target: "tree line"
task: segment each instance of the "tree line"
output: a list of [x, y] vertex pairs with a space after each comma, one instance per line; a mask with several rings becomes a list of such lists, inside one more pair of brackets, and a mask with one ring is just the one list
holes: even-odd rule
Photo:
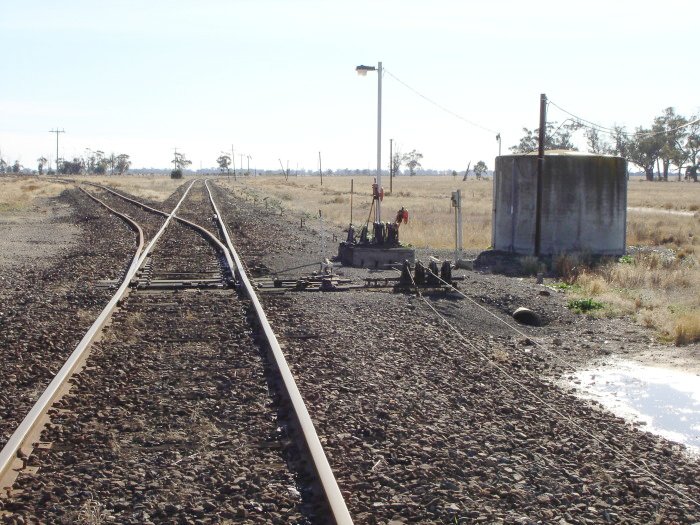
[[[633, 132], [629, 132], [622, 126], [607, 128], [600, 126], [592, 126], [575, 119], [568, 119], [558, 126], [556, 122], [548, 122], [545, 131], [545, 150], [579, 150], [573, 143], [574, 134], [583, 128], [588, 152], [596, 154], [609, 154], [623, 157], [643, 171], [647, 180], [668, 181], [672, 168], [676, 168], [678, 181], [683, 178], [697, 182], [700, 165], [700, 117], [696, 115], [686, 117], [677, 113], [673, 107], [668, 107], [647, 126], [637, 126]], [[524, 134], [519, 143], [509, 149], [514, 153], [529, 153], [538, 150], [539, 127], [533, 130], [523, 128]]]
[[[75, 157], [71, 160], [63, 159], [59, 159], [58, 166], [58, 173], [71, 175], [88, 174], [103, 175], [109, 173], [113, 175], [122, 175], [128, 171], [131, 165], [130, 155], [124, 154], [113, 154], [107, 155], [101, 150], [94, 151], [88, 150], [88, 154], [83, 157]], [[19, 161], [15, 161], [10, 167], [4, 159], [0, 158], [0, 174], [13, 173], [18, 174], [25, 171], [25, 167], [21, 165]], [[44, 175], [45, 169], [47, 174], [51, 175], [55, 173], [51, 168], [47, 159], [42, 156], [37, 159], [37, 168], [34, 172], [40, 175]]]

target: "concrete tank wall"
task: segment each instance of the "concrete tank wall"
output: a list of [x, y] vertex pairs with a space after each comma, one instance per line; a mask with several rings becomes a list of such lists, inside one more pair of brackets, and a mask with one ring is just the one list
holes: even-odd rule
[[[541, 207], [541, 255], [552, 255], [564, 252], [577, 252], [584, 251], [600, 255], [622, 255], [625, 251], [627, 180], [627, 167], [625, 158], [582, 154], [575, 152], [562, 152], [545, 154], [543, 177], [543, 191]], [[537, 157], [533, 155], [508, 155], [496, 157], [494, 177], [492, 243], [494, 249], [530, 255], [535, 253], [535, 234]]]

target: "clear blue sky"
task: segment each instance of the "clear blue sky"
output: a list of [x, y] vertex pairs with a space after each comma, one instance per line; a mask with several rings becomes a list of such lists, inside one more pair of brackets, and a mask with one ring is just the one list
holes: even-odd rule
[[[668, 105], [687, 115], [700, 111], [698, 63], [700, 4], [697, 0], [528, 2], [520, 1], [282, 1], [260, 0], [214, 1], [56, 1], [4, 0], [0, 6], [0, 43], [3, 77], [0, 93], [0, 151], [6, 160], [35, 168], [38, 156], [55, 157], [55, 136], [47, 130], [62, 127], [60, 157], [83, 156], [86, 148], [130, 154], [135, 167], [169, 168], [174, 146], [185, 153], [195, 168], [212, 166], [222, 150], [251, 155], [251, 167], [276, 169], [279, 157], [294, 167], [316, 168], [321, 150], [324, 168], [374, 168], [376, 164], [376, 72], [360, 78], [353, 69], [360, 64], [375, 65], [380, 59], [388, 71], [420, 92], [463, 117], [502, 134], [504, 152], [520, 138], [522, 126], [537, 127], [539, 93], [580, 116], [603, 124], [646, 125]], [[416, 149], [424, 154], [424, 168], [464, 169], [468, 161], [484, 160], [491, 169], [498, 149], [494, 133], [470, 125], [434, 107], [386, 74], [384, 78], [383, 165], [388, 165], [388, 139], [392, 137], [402, 150]], [[548, 118], [562, 122], [565, 117], [552, 107]]]

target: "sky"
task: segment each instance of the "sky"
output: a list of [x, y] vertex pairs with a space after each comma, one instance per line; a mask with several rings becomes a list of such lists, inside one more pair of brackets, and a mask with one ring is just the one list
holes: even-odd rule
[[[221, 153], [235, 150], [236, 164], [261, 169], [278, 169], [280, 159], [292, 169], [317, 169], [320, 151], [324, 169], [376, 169], [378, 74], [356, 75], [355, 66], [383, 63], [382, 124], [382, 165], [388, 167], [390, 138], [403, 153], [415, 149], [423, 154], [423, 168], [462, 170], [481, 159], [491, 168], [498, 153], [497, 132], [502, 135], [502, 153], [520, 140], [523, 127], [537, 128], [540, 92], [568, 111], [602, 125], [646, 126], [669, 105], [685, 116], [700, 112], [697, 22], [700, 12], [698, 0], [481, 1], [415, 0], [335, 0], [65, 1], [3, 0], [0, 4], [0, 45], [4, 75], [0, 89], [0, 156], [35, 170], [37, 157], [56, 158], [56, 136], [48, 130], [65, 129], [59, 138], [59, 157], [85, 156], [87, 149], [130, 154], [134, 167], [170, 168], [175, 147], [193, 162], [192, 168], [213, 167]], [[549, 105], [548, 120], [562, 122], [567, 116]], [[423, 99], [417, 91], [451, 113]]]

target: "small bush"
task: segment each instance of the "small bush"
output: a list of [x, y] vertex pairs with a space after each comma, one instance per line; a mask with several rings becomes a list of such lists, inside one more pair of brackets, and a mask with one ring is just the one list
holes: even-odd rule
[[631, 255], [623, 255], [623, 256], [619, 258], [618, 262], [622, 264], [634, 264], [634, 257]]
[[562, 253], [554, 258], [553, 263], [554, 270], [561, 280], [566, 283], [571, 284], [575, 283], [578, 277], [585, 268], [590, 265], [590, 255], [582, 253]]
[[674, 329], [674, 341], [677, 346], [688, 344], [700, 341], [700, 314], [694, 313], [681, 316], [676, 322]]
[[170, 175], [171, 179], [181, 179], [183, 176], [182, 170], [178, 169], [174, 169], [176, 170], [172, 170]]
[[586, 313], [595, 310], [602, 309], [604, 305], [600, 302], [594, 300], [590, 298], [583, 299], [577, 299], [571, 300], [567, 303], [567, 307], [572, 310], [578, 313]]

